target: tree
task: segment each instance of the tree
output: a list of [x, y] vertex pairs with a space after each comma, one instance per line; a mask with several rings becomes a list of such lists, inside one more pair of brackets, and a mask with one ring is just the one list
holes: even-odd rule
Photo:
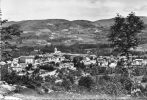
[[93, 85], [94, 85], [94, 81], [91, 76], [84, 76], [86, 77], [81, 77], [79, 81], [79, 86], [83, 86], [87, 88], [89, 90], [91, 90]]
[[125, 55], [129, 60], [130, 49], [133, 48], [137, 47], [139, 44], [139, 40], [138, 35], [144, 27], [144, 23], [139, 17], [135, 16], [135, 14], [136, 13], [132, 12], [125, 18], [123, 17], [118, 14], [115, 18], [114, 20], [114, 22], [115, 20], [114, 25], [111, 26], [110, 31], [111, 31], [108, 37], [110, 42], [112, 42], [112, 46], [114, 47], [114, 51], [116, 51], [120, 53], [121, 55]]
[[[20, 34], [23, 32], [20, 30], [20, 26], [16, 24], [14, 24], [7, 26], [3, 26], [4, 22], [5, 21], [1, 21], [1, 23], [2, 27], [0, 31], [1, 31], [1, 43], [2, 41], [1, 50], [2, 48], [1, 52], [2, 58], [3, 61], [10, 60], [12, 57], [12, 52], [16, 50], [18, 48], [16, 47], [18, 46], [14, 45], [11, 44], [12, 40], [15, 40], [13, 39], [17, 40], [20, 36]], [[6, 21], [5, 22], [6, 24]]]

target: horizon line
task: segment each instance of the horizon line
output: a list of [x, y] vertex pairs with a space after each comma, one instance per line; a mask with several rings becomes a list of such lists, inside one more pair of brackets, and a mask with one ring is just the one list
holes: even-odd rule
[[[64, 20], [71, 21], [82, 20], [89, 21], [93, 22], [102, 20], [106, 20], [115, 18], [116, 17], [111, 17], [109, 18], [103, 18], [95, 20], [85, 19], [75, 19], [69, 20], [71, 19], [58, 18], [46, 18], [38, 19], [40, 18], [34, 19], [29, 19], [15, 20], [9, 20], [9, 18], [4, 19], [3, 17], [2, 20], [8, 20], [8, 22], [13, 22], [26, 21], [30, 21], [37, 20], [35, 21], [44, 20]], [[147, 17], [147, 16], [137, 16], [140, 17]]]

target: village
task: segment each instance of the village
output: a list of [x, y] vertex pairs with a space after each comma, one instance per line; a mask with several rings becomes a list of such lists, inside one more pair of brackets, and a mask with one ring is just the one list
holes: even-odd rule
[[[13, 61], [7, 61], [7, 63], [3, 62], [1, 62], [1, 66], [2, 65], [8, 64], [8, 68], [9, 70], [12, 69], [18, 72], [20, 72], [24, 69], [30, 64], [35, 68], [37, 68], [38, 65], [44, 65], [48, 63], [50, 63], [59, 64], [57, 65], [61, 68], [64, 67], [64, 68], [68, 67], [70, 68], [74, 68], [74, 63], [73, 61], [74, 57], [80, 57], [82, 58], [80, 62], [81, 63], [82, 63], [86, 66], [95, 65], [106, 68], [114, 68], [116, 67], [119, 60], [123, 59], [125, 61], [127, 60], [125, 56], [121, 56], [117, 57], [113, 56], [101, 56], [97, 57], [96, 55], [82, 54], [78, 54], [62, 53], [62, 52], [57, 50], [57, 48], [55, 48], [54, 53], [50, 53], [34, 56], [36, 55], [25, 56], [21, 56], [17, 58], [14, 58]], [[132, 62], [131, 63], [131, 67], [142, 67], [147, 65], [147, 59], [142, 59], [136, 56], [132, 56], [131, 58]], [[124, 66], [128, 67], [126, 66], [124, 62]]]
[[70, 99], [74, 99], [113, 100], [147, 100], [147, 18], [145, 13], [147, 9], [146, 1], [132, 0], [124, 1], [126, 0], [112, 0], [111, 2], [108, 0], [46, 0], [43, 1], [39, 0], [25, 0], [27, 1], [19, 0], [0, 0], [0, 100], [31, 100]]
[[[79, 84], [79, 81], [81, 77], [95, 76], [100, 77], [104, 76], [115, 76], [120, 75], [115, 72], [120, 61], [123, 62], [123, 68], [127, 68], [130, 67], [130, 75], [132, 82], [136, 82], [138, 84], [142, 84], [143, 87], [146, 88], [146, 81], [144, 82], [143, 83], [142, 79], [145, 74], [142, 71], [139, 75], [133, 74], [133, 70], [138, 68], [143, 70], [145, 71], [147, 64], [147, 59], [141, 59], [140, 57], [134, 56], [130, 57], [132, 61], [128, 67], [127, 62], [126, 64], [127, 59], [125, 56], [121, 56], [117, 57], [113, 56], [99, 56], [87, 54], [79, 54], [63, 53], [55, 48], [53, 53], [49, 53], [37, 55], [23, 56], [21, 56], [17, 58], [15, 58], [11, 61], [4, 62], [0, 62], [1, 66], [1, 80], [7, 81], [14, 85], [17, 83], [10, 82], [14, 80], [7, 80], [6, 76], [9, 77], [6, 75], [13, 73], [17, 76], [15, 77], [20, 77], [20, 79], [22, 79], [27, 76], [28, 80], [32, 79], [38, 81], [33, 83], [33, 81], [27, 82], [27, 78], [24, 83], [18, 83], [16, 84], [20, 86], [22, 85], [31, 87], [35, 88], [36, 91], [36, 88], [39, 94], [46, 93], [50, 93], [56, 90], [54, 90], [52, 86], [53, 85], [57, 84], [60, 86], [62, 83], [63, 85], [64, 77], [69, 75], [74, 72], [79, 72], [80, 76], [73, 74], [73, 84]], [[12, 87], [7, 84], [6, 85], [2, 84], [3, 85], [10, 91], [16, 91], [16, 86], [14, 89], [14, 86]], [[133, 90], [131, 87], [131, 93], [136, 95], [136, 93], [141, 93], [141, 90], [135, 89]], [[50, 82], [52, 79], [52, 85], [46, 87], [45, 82]], [[67, 86], [69, 85], [65, 86], [67, 90], [71, 89], [71, 85]], [[99, 77], [98, 79], [96, 77], [95, 81], [99, 81]], [[62, 91], [62, 89], [57, 89], [57, 92], [58, 91]], [[37, 86], [38, 82], [40, 82], [39, 85], [38, 84]], [[125, 72], [124, 69], [123, 72]], [[19, 91], [21, 90], [20, 88]]]
[[[33, 66], [42, 65], [42, 64], [54, 62], [55, 64], [59, 63], [60, 64], [65, 61], [66, 62], [72, 63], [74, 57], [78, 57], [79, 56], [84, 58], [80, 61], [84, 63], [84, 65], [91, 65], [91, 64], [100, 66], [101, 67], [106, 67], [115, 68], [117, 66], [117, 62], [121, 59], [127, 60], [125, 56], [121, 56], [117, 57], [113, 56], [101, 56], [97, 57], [96, 55], [82, 54], [78, 54], [62, 53], [61, 51], [57, 51], [57, 48], [55, 48], [54, 53], [50, 53], [49, 55], [49, 53], [40, 55], [37, 55], [38, 58], [34, 58], [36, 57], [35, 55], [25, 56], [21, 56], [17, 58], [14, 58], [13, 61], [1, 62], [0, 64], [3, 65], [8, 64], [9, 68], [7, 69], [12, 69], [18, 71], [18, 72], [24, 69], [28, 64], [32, 64]], [[132, 56], [132, 59], [131, 66], [134, 67], [138, 66], [139, 67], [147, 65], [147, 59], [142, 59], [136, 56]], [[66, 56], [69, 56], [67, 59]]]
[[[115, 68], [117, 65], [117, 63], [120, 59], [127, 60], [125, 56], [121, 56], [117, 57], [113, 56], [101, 56], [97, 57], [96, 55], [82, 54], [78, 54], [62, 53], [62, 52], [57, 50], [57, 48], [55, 48], [54, 53], [50, 53], [34, 56], [36, 55], [25, 56], [21, 56], [17, 58], [15, 58], [11, 61], [4, 62], [0, 62], [0, 64], [4, 66], [4, 65], [8, 65], [8, 70], [13, 70], [17, 72], [21, 72], [23, 70], [30, 64], [35, 68], [40, 65], [44, 65], [48, 63], [51, 63], [58, 64], [59, 67], [64, 67], [64, 68], [68, 67], [70, 68], [74, 68], [73, 58], [76, 57], [80, 57], [83, 59], [80, 62], [84, 64], [86, 66], [95, 65], [106, 68]], [[147, 65], [147, 59], [142, 59], [136, 56], [133, 56], [132, 59], [131, 66], [134, 67], [142, 67]], [[68, 58], [65, 57], [68, 56]], [[126, 65], [125, 65], [126, 67], [128, 66]]]

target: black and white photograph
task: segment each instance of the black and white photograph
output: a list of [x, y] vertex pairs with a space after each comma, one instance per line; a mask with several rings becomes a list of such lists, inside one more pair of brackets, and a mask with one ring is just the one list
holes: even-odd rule
[[147, 100], [147, 0], [0, 0], [0, 100], [90, 100]]

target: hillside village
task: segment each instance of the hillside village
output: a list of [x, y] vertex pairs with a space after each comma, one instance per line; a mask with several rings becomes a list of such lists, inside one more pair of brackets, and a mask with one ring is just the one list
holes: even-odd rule
[[[17, 58], [14, 58], [13, 61], [7, 61], [7, 63], [3, 62], [0, 63], [3, 65], [8, 64], [10, 69], [11, 68], [19, 72], [23, 70], [27, 66], [30, 64], [32, 64], [35, 68], [40, 65], [43, 65], [49, 63], [60, 64], [57, 66], [61, 67], [64, 66], [65, 68], [67, 67], [63, 65], [61, 64], [64, 63], [65, 63], [65, 65], [69, 63], [73, 63], [72, 64], [67, 66], [68, 67], [71, 68], [69, 67], [74, 67], [73, 58], [76, 57], [82, 57], [82, 60], [79, 62], [82, 63], [86, 66], [95, 65], [99, 65], [97, 66], [108, 68], [106, 67], [115, 68], [117, 66], [117, 62], [121, 59], [124, 59], [125, 62], [126, 58], [122, 56], [118, 57], [112, 56], [101, 56], [97, 57], [96, 55], [82, 54], [76, 54], [66, 53], [62, 53], [62, 52], [57, 50], [57, 48], [56, 47], [54, 53], [41, 54], [37, 56], [39, 58], [34, 58], [36, 57], [35, 55], [25, 56], [21, 56]], [[139, 67], [147, 65], [147, 59], [142, 59], [136, 56], [132, 56], [132, 59], [131, 66], [134, 67], [138, 66]], [[66, 56], [69, 56], [69, 58], [66, 58]]]
[[7, 22], [7, 20], [0, 20], [0, 33], [1, 37], [0, 39], [1, 43], [0, 52], [0, 99], [9, 100], [13, 99], [16, 100], [29, 100], [33, 98], [43, 98], [47, 99], [59, 97], [58, 98], [68, 99], [85, 98], [89, 97], [95, 99], [106, 99], [106, 97], [114, 99], [125, 99], [133, 100], [137, 98], [136, 100], [143, 100], [139, 98], [147, 98], [147, 45], [146, 47], [147, 40], [146, 36], [147, 30], [147, 18], [145, 17], [136, 16], [134, 12], [131, 12], [127, 17], [123, 17], [118, 14], [115, 18], [96, 21], [80, 20], [75, 20], [71, 21], [62, 19], [31, 20], [20, 21], [16, 22]]
[[[80, 79], [83, 77], [92, 77], [92, 78], [95, 82], [99, 81], [100, 82], [101, 77], [118, 77], [119, 74], [116, 73], [117, 67], [118, 66], [119, 66], [120, 62], [123, 62], [123, 66], [127, 66], [123, 68], [127, 68], [130, 67], [131, 71], [130, 73], [131, 81], [141, 85], [145, 88], [146, 81], [142, 78], [146, 78], [146, 73], [147, 59], [141, 59], [140, 57], [134, 56], [130, 56], [132, 61], [131, 62], [129, 66], [128, 66], [126, 62], [127, 60], [125, 56], [98, 56], [90, 54], [78, 54], [64, 53], [60, 51], [57, 50], [57, 48], [54, 48], [54, 52], [52, 53], [41, 54], [37, 55], [21, 56], [17, 58], [15, 58], [11, 61], [4, 62], [0, 62], [0, 65], [4, 67], [1, 68], [1, 79], [6, 81], [10, 84], [14, 84], [13, 85], [9, 85], [5, 83], [2, 83], [8, 91], [4, 91], [7, 93], [8, 92], [12, 92], [21, 91], [24, 89], [21, 87], [25, 86], [25, 88], [35, 88], [35, 89], [39, 94], [50, 93], [57, 91], [65, 91], [64, 89], [66, 89], [66, 91], [71, 91], [71, 92], [78, 91], [73, 88], [73, 84], [78, 85], [80, 85]], [[130, 91], [132, 95], [136, 93], [140, 93], [143, 91], [139, 89], [141, 88], [136, 88], [140, 90], [139, 91], [135, 89], [131, 88], [131, 92], [129, 89], [128, 92]], [[6, 76], [11, 78], [11, 74], [15, 76], [12, 76], [12, 81], [11, 79], [7, 79]], [[63, 86], [65, 80], [67, 84]], [[14, 80], [13, 79], [14, 77], [18, 77]], [[19, 79], [18, 83], [15, 81]], [[71, 83], [71, 78], [73, 81], [73, 83]], [[2, 90], [0, 90], [0, 92], [5, 92]], [[116, 91], [116, 95], [118, 95], [117, 90]], [[19, 86], [19, 90], [17, 89], [18, 87], [16, 86]], [[69, 77], [70, 73], [72, 76]], [[66, 77], [70, 79], [65, 79]], [[25, 80], [26, 81], [22, 81], [20, 80]], [[141, 70], [141, 72], [137, 71]], [[90, 85], [93, 83], [89, 84]], [[56, 87], [57, 89], [54, 88]]]

